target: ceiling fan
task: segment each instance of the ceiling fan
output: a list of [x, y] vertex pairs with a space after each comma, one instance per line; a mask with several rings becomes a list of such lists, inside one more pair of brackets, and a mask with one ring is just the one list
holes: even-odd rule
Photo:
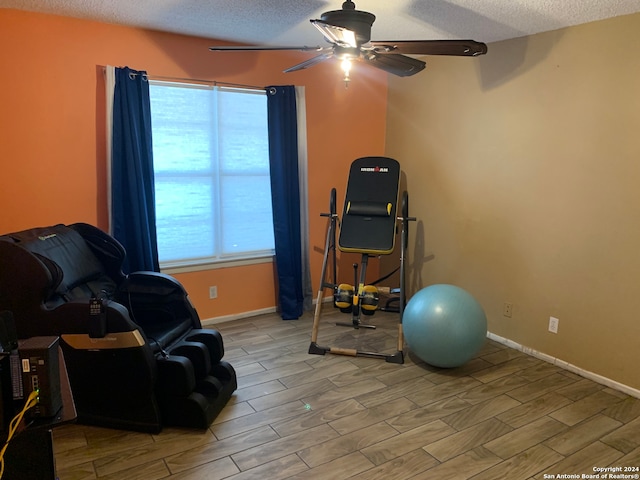
[[352, 61], [359, 60], [397, 76], [411, 76], [425, 69], [425, 62], [406, 55], [429, 55], [476, 56], [488, 53], [486, 44], [472, 40], [433, 40], [371, 41], [371, 28], [376, 16], [368, 12], [357, 10], [353, 1], [347, 0], [342, 5], [342, 9], [324, 12], [319, 19], [309, 20], [322, 34], [331, 46], [300, 47], [276, 46], [211, 46], [210, 51], [251, 51], [284, 50], [311, 51], [319, 52], [319, 54], [283, 71], [287, 73], [305, 69], [331, 58], [336, 58], [342, 61], [341, 65], [345, 76], [345, 84], [348, 84]]

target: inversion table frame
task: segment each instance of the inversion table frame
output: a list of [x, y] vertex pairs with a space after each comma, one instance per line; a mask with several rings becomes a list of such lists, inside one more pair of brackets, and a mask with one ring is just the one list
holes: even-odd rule
[[[339, 222], [336, 210], [336, 189], [332, 189], [330, 199], [330, 212], [320, 214], [329, 218], [325, 246], [320, 287], [317, 295], [311, 342], [308, 353], [323, 355], [327, 353], [351, 356], [365, 356], [385, 359], [389, 363], [404, 364], [402, 318], [406, 301], [405, 286], [405, 264], [408, 239], [408, 223], [416, 219], [408, 214], [408, 195], [406, 191], [402, 195], [401, 215], [396, 217], [397, 198], [400, 170], [398, 162], [387, 157], [366, 157], [354, 161], [351, 167], [340, 234], [340, 251], [362, 253], [361, 270], [357, 290], [353, 295], [352, 322], [336, 324], [356, 328], [376, 328], [374, 325], [361, 324], [361, 302], [364, 292], [366, 272], [369, 257], [393, 253], [396, 230], [396, 220], [400, 221], [401, 231], [399, 313], [397, 351], [392, 354], [388, 354], [336, 347], [317, 345], [324, 288], [331, 288], [334, 298], [338, 287], [336, 280], [336, 228]], [[326, 281], [329, 257], [332, 263], [332, 282]], [[376, 222], [387, 230], [380, 235], [376, 230]], [[372, 174], [376, 180], [371, 185], [366, 184]], [[357, 279], [357, 265], [354, 265]], [[379, 201], [382, 192], [383, 202]], [[387, 179], [381, 176], [387, 173]], [[355, 218], [353, 222], [348, 221]]]

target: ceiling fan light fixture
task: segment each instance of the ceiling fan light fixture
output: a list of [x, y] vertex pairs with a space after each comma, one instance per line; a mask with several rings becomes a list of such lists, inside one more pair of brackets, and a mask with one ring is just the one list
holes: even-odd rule
[[358, 46], [355, 32], [344, 27], [328, 24], [321, 20], [310, 20], [311, 23], [322, 33], [326, 40], [330, 43], [336, 44], [342, 47], [355, 48]]
[[340, 60], [340, 66], [344, 74], [344, 78], [345, 86], [348, 86], [348, 82], [350, 81], [350, 72], [353, 65], [353, 61], [358, 59], [360, 56], [360, 50], [357, 48], [350, 48], [340, 47], [336, 46], [334, 50], [337, 59]]
[[350, 73], [352, 65], [352, 63], [351, 59], [347, 57], [342, 60], [341, 64], [341, 68], [344, 74], [344, 78], [345, 86], [348, 86], [348, 82], [350, 81]]
[[347, 77], [348, 77], [352, 66], [352, 62], [350, 58], [344, 58], [341, 63], [341, 68]]
[[355, 3], [348, 1], [343, 3], [341, 10], [336, 10], [325, 12], [321, 15], [320, 21], [326, 24], [344, 28], [353, 32], [355, 36], [356, 44], [360, 45], [368, 42], [371, 37], [371, 29], [376, 17], [371, 13], [355, 9]]

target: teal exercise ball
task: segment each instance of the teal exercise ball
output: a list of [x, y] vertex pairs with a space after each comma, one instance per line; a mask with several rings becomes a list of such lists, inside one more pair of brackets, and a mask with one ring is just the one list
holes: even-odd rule
[[436, 284], [421, 289], [408, 302], [403, 313], [402, 322], [404, 337], [411, 351], [426, 363], [437, 367], [450, 368], [460, 366], [467, 362], [480, 350], [486, 338], [487, 330], [486, 316], [481, 306], [473, 296], [460, 287], [446, 284]]

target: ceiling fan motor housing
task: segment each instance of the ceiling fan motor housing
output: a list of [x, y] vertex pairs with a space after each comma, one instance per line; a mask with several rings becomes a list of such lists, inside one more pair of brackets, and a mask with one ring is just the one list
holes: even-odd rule
[[[371, 28], [376, 18], [373, 14], [363, 11], [355, 10], [353, 2], [344, 2], [342, 10], [337, 10], [325, 12], [321, 16], [321, 20], [329, 24], [345, 28], [354, 32], [356, 37], [356, 41], [359, 46], [370, 41], [371, 37]], [[349, 3], [352, 7], [347, 6]]]

